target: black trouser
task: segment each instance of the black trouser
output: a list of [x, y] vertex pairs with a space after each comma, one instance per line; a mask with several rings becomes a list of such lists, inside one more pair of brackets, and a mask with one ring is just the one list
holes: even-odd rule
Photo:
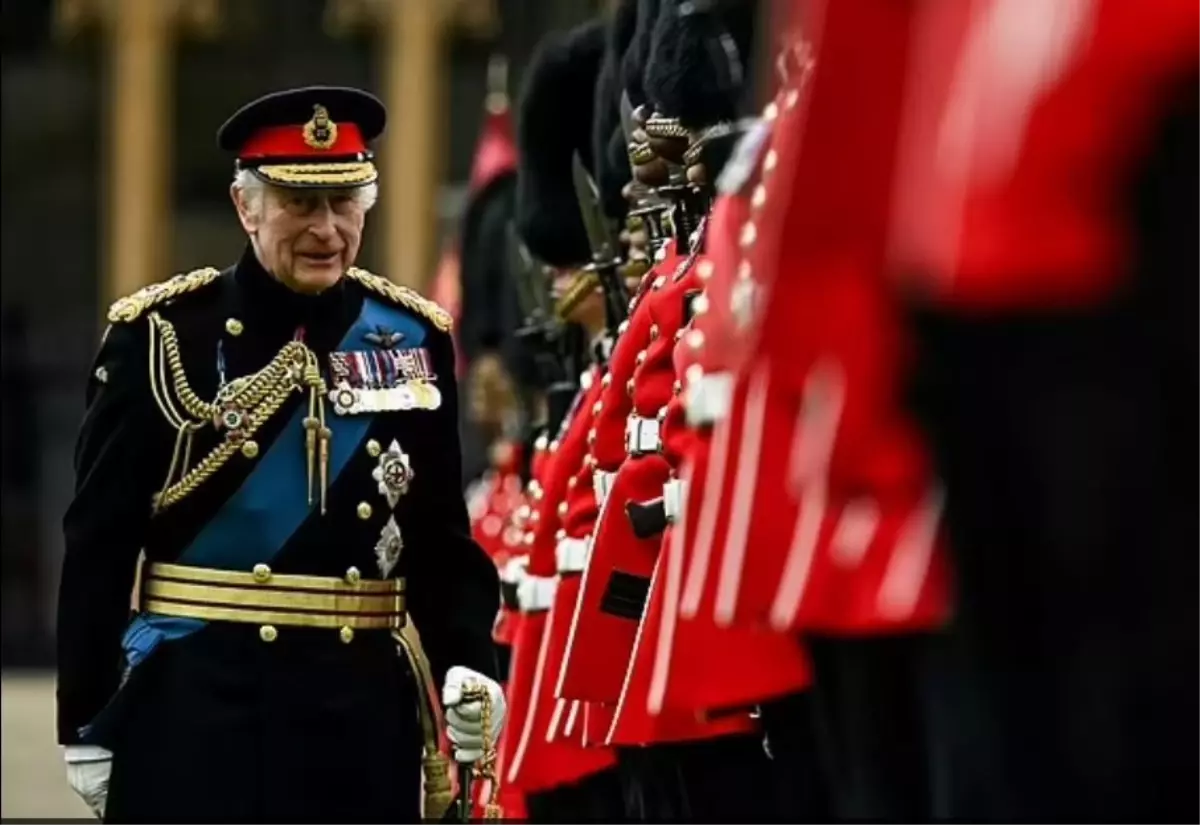
[[776, 820], [792, 822], [828, 822], [830, 815], [828, 784], [819, 759], [815, 729], [813, 700], [810, 690], [804, 690], [761, 704], [761, 718], [774, 788], [773, 803]]
[[110, 743], [115, 754], [107, 799], [106, 822], [414, 822], [419, 820], [422, 741], [412, 673], [386, 632], [363, 632], [348, 646], [330, 631], [285, 627], [274, 644], [262, 644], [257, 626], [214, 623], [184, 639], [161, 644], [129, 679], [126, 710]]
[[624, 811], [621, 780], [615, 767], [585, 777], [578, 782], [527, 795], [525, 801], [529, 822], [557, 823], [576, 822], [612, 822], [623, 821]]
[[618, 766], [621, 776], [626, 819], [639, 822], [702, 821], [749, 822], [776, 820], [769, 761], [763, 748], [761, 734], [728, 736], [692, 742], [666, 744], [637, 748], [623, 748], [618, 751]]
[[1192, 820], [1197, 817], [1197, 656], [1195, 470], [1193, 459], [1189, 479], [1175, 467], [1181, 448], [1153, 358], [1115, 345], [1117, 316], [964, 323], [925, 319], [928, 388], [921, 407], [947, 489], [946, 514], [960, 604], [953, 630], [970, 701], [963, 723], [974, 729], [981, 774], [987, 779], [986, 817], [995, 820]]
[[947, 774], [951, 762], [939, 717], [940, 709], [930, 700], [948, 685], [941, 671], [942, 639], [928, 634], [859, 639], [809, 637], [808, 642], [814, 666], [815, 681], [812, 691], [818, 753], [828, 785], [833, 820], [927, 821], [955, 815], [952, 804], [953, 782]]

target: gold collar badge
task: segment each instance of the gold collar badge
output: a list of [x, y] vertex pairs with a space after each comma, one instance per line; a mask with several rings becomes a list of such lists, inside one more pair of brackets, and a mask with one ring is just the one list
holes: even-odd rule
[[314, 115], [303, 127], [303, 137], [306, 144], [314, 149], [326, 150], [332, 147], [337, 140], [338, 130], [337, 124], [330, 119], [327, 109], [318, 103], [314, 108]]

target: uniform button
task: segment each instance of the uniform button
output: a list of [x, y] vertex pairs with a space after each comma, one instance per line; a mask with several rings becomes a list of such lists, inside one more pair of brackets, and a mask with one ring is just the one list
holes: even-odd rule
[[537, 524], [540, 520], [540, 512], [535, 510], [530, 513], [528, 520], [529, 524]]
[[[635, 298], [631, 298], [627, 306], [628, 313], [632, 313], [636, 305], [636, 296]], [[624, 330], [622, 330], [619, 325], [618, 330], [618, 335], [623, 334]]]
[[562, 501], [564, 502], [560, 502], [557, 508], [557, 514], [560, 518], [564, 518], [567, 514], [568, 510], [568, 505], [566, 501]]
[[381, 443], [374, 439], [369, 439], [366, 444], [366, 452], [372, 457], [377, 457], [382, 453]]
[[714, 270], [714, 265], [712, 261], [708, 259], [703, 259], [697, 266], [697, 275], [701, 281], [706, 281], [710, 279]]
[[560, 529], [556, 532], [555, 537], [556, 541], [561, 541], [567, 537], [565, 529]]
[[372, 516], [373, 510], [372, 506], [366, 501], [358, 503], [357, 508], [357, 516], [362, 520], [367, 520]]
[[108, 380], [108, 371], [103, 365], [96, 368], [94, 375], [97, 381], [103, 384], [107, 384]]
[[660, 407], [656, 414], [656, 418], [660, 423], [664, 421], [667, 416], [668, 410], [665, 405]]
[[673, 382], [673, 394], [677, 396], [682, 392], [682, 382], [678, 380]]
[[273, 625], [262, 625], [259, 630], [260, 639], [264, 642], [269, 643], [274, 642], [278, 636], [278, 631]]
[[637, 355], [635, 361], [638, 366], [642, 365], [645, 361], [647, 357], [647, 351], [643, 349]]
[[270, 567], [264, 563], [259, 563], [254, 566], [252, 572], [253, 577], [256, 582], [264, 583], [268, 581], [271, 577], [272, 572]]
[[751, 205], [756, 209], [761, 208], [765, 203], [767, 195], [766, 189], [764, 185], [760, 183], [754, 188], [751, 199]]
[[677, 342], [681, 340], [687, 331], [687, 328], [681, 328], [675, 331], [674, 337], [674, 341]]
[[705, 294], [699, 295], [693, 300], [692, 305], [693, 314], [698, 316], [706, 313], [709, 309], [709, 300]]
[[612, 382], [612, 377], [611, 373], [606, 373], [601, 380], [601, 386], [605, 388], [610, 386]]
[[530, 483], [530, 494], [535, 501], [539, 501], [543, 498], [544, 492], [540, 484], [535, 480]]
[[770, 172], [774, 170], [778, 161], [778, 156], [775, 149], [770, 149], [763, 158], [763, 170], [766, 172]]
[[339, 631], [339, 637], [342, 643], [348, 644], [352, 642], [355, 634], [353, 628], [344, 625]]
[[523, 543], [527, 546], [532, 546], [534, 542], [534, 534], [531, 532], [527, 532], [523, 537]]
[[704, 375], [704, 370], [702, 366], [698, 364], [691, 364], [686, 371], [685, 376], [689, 384], [697, 383]]
[[652, 324], [650, 331], [650, 339], [656, 341], [659, 336], [660, 332], [660, 327], [656, 324]]
[[241, 449], [242, 454], [247, 458], [252, 459], [257, 457], [259, 453], [259, 447], [256, 441], [250, 439], [243, 442]]
[[765, 121], [770, 122], [776, 119], [778, 112], [778, 108], [775, 102], [773, 101], [766, 105], [763, 111], [763, 117]]
[[243, 324], [239, 319], [230, 317], [225, 321], [225, 328], [228, 333], [233, 336], [239, 336], [242, 332], [244, 328]]
[[693, 349], [699, 349], [703, 347], [704, 343], [704, 335], [702, 331], [698, 330], [692, 330], [688, 333], [687, 340], [688, 345]]
[[753, 245], [757, 237], [757, 231], [753, 222], [748, 221], [742, 226], [739, 237], [739, 243], [742, 248], [747, 248]]
[[658, 275], [652, 283], [652, 289], [657, 290], [661, 289], [665, 285], [667, 280], [664, 275]]
[[[622, 335], [628, 330], [629, 324], [628, 319], [621, 321], [617, 328], [617, 334]], [[630, 309], [632, 309], [634, 305], [635, 301], [631, 299], [630, 304]]]
[[748, 260], [743, 260], [739, 263], [736, 275], [739, 280], [749, 280], [752, 276], [752, 268]]
[[603, 407], [602, 401], [596, 401], [593, 405], [592, 410], [592, 414], [595, 415], [600, 413]]
[[631, 378], [626, 382], [626, 391], [628, 395], [632, 396], [634, 392], [635, 386], [635, 381]]
[[597, 437], [596, 428], [590, 428], [587, 434], [587, 442], [589, 446], [594, 444]]
[[[550, 441], [548, 449], [552, 453], [557, 451], [559, 447], [559, 441], [556, 439]], [[540, 495], [537, 497], [540, 498]]]
[[588, 454], [585, 458], [585, 464], [589, 469], [593, 468], [598, 464], [597, 460], [594, 455]]
[[798, 101], [799, 95], [799, 90], [794, 88], [789, 90], [785, 98], [785, 107], [790, 110], [795, 106]]
[[357, 585], [361, 580], [361, 573], [357, 567], [351, 566], [346, 570], [345, 577], [346, 582], [351, 585]]
[[573, 476], [568, 479], [567, 484], [568, 489], [574, 489], [578, 482], [578, 476]]
[[543, 451], [547, 448], [549, 441], [548, 437], [543, 434], [536, 439], [534, 446], [536, 451]]

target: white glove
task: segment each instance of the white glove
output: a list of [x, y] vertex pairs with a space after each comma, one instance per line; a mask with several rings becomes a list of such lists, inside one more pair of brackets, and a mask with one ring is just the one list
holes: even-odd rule
[[112, 764], [112, 753], [104, 748], [92, 745], [74, 745], [65, 747], [64, 755], [67, 771], [67, 780], [70, 786], [83, 800], [99, 819], [103, 819]]
[[518, 584], [528, 575], [527, 570], [530, 560], [528, 555], [521, 555], [510, 558], [499, 571], [499, 577], [501, 581], [510, 584]]
[[497, 682], [471, 669], [455, 666], [448, 670], [442, 696], [448, 738], [454, 746], [454, 759], [461, 763], [474, 763], [483, 757], [483, 736], [482, 701], [478, 699], [463, 700], [464, 689], [472, 686], [485, 688], [491, 701], [491, 718], [490, 743], [495, 747], [506, 716], [506, 704], [502, 689]]

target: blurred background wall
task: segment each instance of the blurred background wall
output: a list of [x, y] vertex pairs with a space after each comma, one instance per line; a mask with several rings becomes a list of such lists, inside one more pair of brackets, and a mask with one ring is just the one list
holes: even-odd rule
[[73, 443], [82, 412], [84, 384], [110, 299], [183, 269], [234, 262], [244, 242], [227, 197], [232, 161], [215, 148], [214, 131], [237, 107], [270, 90], [313, 83], [357, 85], [382, 96], [390, 109], [389, 133], [377, 148], [384, 179], [380, 204], [372, 215], [360, 264], [428, 293], [440, 250], [453, 239], [487, 90], [489, 62], [498, 54], [508, 60], [507, 89], [515, 97], [523, 68], [541, 34], [591, 17], [601, 0], [3, 0], [0, 32], [3, 50], [0, 138], [0, 401], [2, 476], [0, 499], [0, 662], [4, 670], [4, 816], [70, 815], [73, 809], [30, 807], [13, 796], [24, 749], [8, 757], [15, 739], [37, 738], [33, 752], [54, 755], [49, 670], [53, 663], [53, 615], [61, 546], [60, 519], [71, 494]]

